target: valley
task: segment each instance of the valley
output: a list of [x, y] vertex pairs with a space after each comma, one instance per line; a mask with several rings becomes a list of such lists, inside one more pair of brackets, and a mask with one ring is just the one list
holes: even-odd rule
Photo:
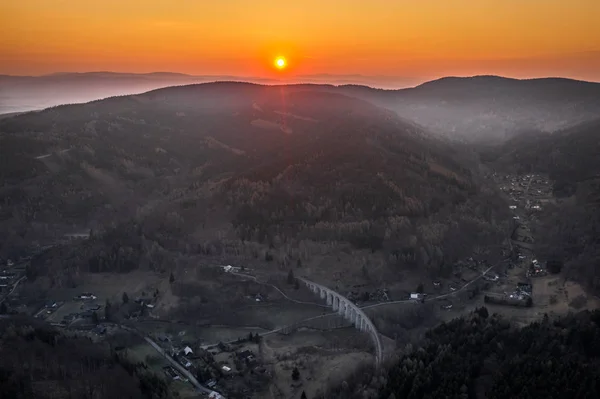
[[[3, 274], [13, 276], [14, 288], [3, 296], [10, 308], [28, 314], [72, 333], [123, 348], [130, 357], [148, 363], [156, 373], [172, 381], [169, 386], [182, 397], [193, 397], [194, 386], [181, 368], [195, 378], [200, 389], [207, 393], [218, 391], [226, 397], [249, 395], [256, 397], [299, 397], [303, 391], [311, 398], [326, 394], [323, 388], [339, 386], [347, 376], [362, 367], [374, 367], [373, 347], [366, 336], [355, 330], [320, 299], [295, 280], [306, 269], [295, 266], [292, 273], [269, 271], [240, 264], [232, 266], [205, 265], [199, 256], [196, 261], [189, 260], [172, 272], [173, 282], [166, 272], [132, 271], [125, 274], [93, 273], [80, 276], [82, 283], [72, 288], [49, 288], [44, 294], [45, 303], [33, 301], [27, 286], [18, 288], [31, 261], [12, 262]], [[524, 327], [546, 316], [556, 317], [584, 309], [599, 309], [600, 301], [585, 292], [579, 284], [544, 270], [541, 276], [530, 275], [547, 262], [537, 257], [533, 249], [534, 242], [529, 226], [545, 210], [536, 208], [538, 201], [553, 201], [548, 178], [534, 175], [494, 175], [498, 188], [508, 196], [506, 202], [513, 214], [514, 235], [497, 246], [481, 249], [455, 264], [451, 278], [391, 284], [382, 291], [364, 275], [362, 284], [340, 286], [337, 279], [336, 289], [356, 303], [373, 321], [387, 344], [387, 355], [412, 343], [429, 327], [468, 314], [484, 304], [490, 310]], [[492, 295], [508, 299], [519, 283], [531, 283], [532, 305], [516, 306], [487, 303], [485, 296]], [[263, 377], [250, 383], [249, 376], [260, 372]], [[252, 361], [238, 361], [239, 356], [252, 356]], [[300, 370], [298, 380], [291, 377], [294, 369]], [[411, 298], [411, 292], [421, 294], [421, 300]]]
[[[597, 280], [586, 282], [581, 271], [594, 273], [586, 264], [574, 262], [563, 249], [575, 245], [566, 235], [562, 244], [545, 226], [565, 208], [579, 206], [595, 217], [594, 175], [579, 172], [595, 170], [593, 138], [584, 135], [587, 151], [571, 162], [567, 152], [555, 151], [547, 158], [535, 152], [564, 147], [557, 135], [517, 137], [496, 145], [465, 144], [432, 135], [423, 127], [401, 118], [356, 88], [312, 85], [266, 86], [242, 83], [216, 83], [169, 88], [78, 105], [63, 106], [0, 119], [0, 148], [2, 152], [0, 226], [0, 301], [2, 322], [20, 318], [51, 327], [68, 337], [89, 339], [127, 368], [130, 363], [159, 379], [167, 397], [280, 398], [336, 398], [340, 391], [373, 398], [388, 385], [380, 381], [398, 358], [409, 355], [436, 328], [486, 311], [524, 330], [532, 323], [600, 307], [595, 291]], [[592, 131], [597, 125], [570, 120], [574, 133]], [[335, 296], [307, 289], [307, 281], [327, 288]], [[366, 335], [357, 314], [365, 315], [374, 328]], [[592, 227], [587, 232], [586, 255], [594, 250]]]

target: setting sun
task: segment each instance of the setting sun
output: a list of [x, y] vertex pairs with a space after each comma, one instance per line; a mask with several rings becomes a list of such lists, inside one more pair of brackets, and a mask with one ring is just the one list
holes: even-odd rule
[[277, 57], [275, 60], [275, 66], [279, 69], [283, 69], [286, 67], [287, 63], [285, 58], [283, 57]]

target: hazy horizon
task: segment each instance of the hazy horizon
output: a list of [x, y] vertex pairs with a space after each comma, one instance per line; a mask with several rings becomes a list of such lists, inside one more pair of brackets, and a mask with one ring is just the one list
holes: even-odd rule
[[[96, 75], [107, 74], [141, 76], [153, 76], [167, 75], [194, 78], [223, 78], [221, 77], [240, 79], [240, 81], [247, 79], [280, 82], [284, 84], [304, 79], [318, 79], [323, 80], [323, 84], [334, 84], [336, 80], [344, 79], [349, 80], [356, 80], [360, 81], [361, 79], [392, 83], [403, 82], [398, 88], [405, 88], [419, 85], [428, 82], [446, 78], [498, 77], [502, 78], [520, 80], [550, 79], [554, 78], [576, 80], [594, 83], [600, 83], [600, 76], [596, 79], [586, 79], [565, 75], [537, 75], [519, 76], [495, 74], [491, 73], [471, 74], [455, 74], [437, 75], [422, 77], [383, 75], [345, 74], [333, 74], [324, 72], [320, 73], [271, 77], [219, 74], [192, 74], [178, 71], [164, 70], [156, 70], [147, 72], [108, 70], [90, 70], [78, 71], [58, 70], [52, 72], [37, 74], [13, 74], [5, 73], [0, 76], [21, 78], [25, 78], [29, 77], [34, 78], [49, 77], [65, 75]], [[330, 83], [326, 79], [333, 79]], [[370, 86], [374, 88], [386, 88], [380, 87]]]
[[[239, 0], [229, 0], [215, 3], [186, 1], [176, 4], [162, 0], [120, 2], [115, 0], [101, 2], [64, 0], [55, 2], [25, 0], [20, 2], [5, 2], [0, 7], [3, 22], [0, 26], [0, 74], [41, 75], [59, 71], [78, 72], [101, 70], [129, 73], [144, 73], [165, 70], [194, 75], [227, 75], [278, 78], [316, 74], [417, 77], [424, 81], [446, 76], [498, 75], [516, 78], [526, 78], [550, 76], [592, 81], [600, 81], [600, 31], [593, 15], [600, 15], [600, 3], [593, 0], [577, 0], [570, 4], [557, 0], [523, 2], [515, 0], [477, 2], [461, 0], [451, 3], [435, 0], [422, 4], [405, 1], [372, 0], [367, 7], [355, 2], [333, 0], [325, 3], [313, 0], [297, 4], [267, 0], [255, 2], [249, 7]], [[287, 58], [286, 67], [279, 70], [273, 67], [273, 61], [278, 55]]]

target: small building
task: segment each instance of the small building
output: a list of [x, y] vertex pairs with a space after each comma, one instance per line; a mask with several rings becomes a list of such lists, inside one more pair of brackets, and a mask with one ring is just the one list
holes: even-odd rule
[[223, 365], [222, 368], [223, 371], [229, 373], [227, 372], [231, 372], [232, 369], [228, 366], [227, 365]]
[[180, 359], [180, 364], [186, 368], [188, 368], [192, 366], [192, 363], [186, 358], [182, 356]]
[[214, 388], [216, 386], [217, 382], [213, 379], [212, 379], [210, 380], [206, 383], [206, 386], [209, 388]]
[[193, 350], [188, 346], [186, 346], [183, 350], [184, 354], [186, 355], [193, 354]]
[[97, 326], [94, 330], [95, 333], [99, 335], [104, 335], [106, 332], [107, 328], [104, 326]]
[[97, 311], [101, 309], [101, 306], [95, 303], [93, 303], [81, 307], [81, 309], [83, 309], [86, 311]]
[[424, 300], [424, 295], [419, 293], [411, 293], [410, 295], [410, 299], [413, 300], [423, 302]]
[[240, 267], [236, 267], [229, 265], [225, 265], [227, 266], [222, 266], [223, 270], [228, 273], [231, 272], [236, 273], [240, 271], [241, 269]]
[[499, 280], [499, 276], [497, 274], [493, 273], [488, 273], [483, 275], [483, 278], [488, 281], [497, 281]]
[[236, 353], [239, 359], [244, 360], [251, 356], [253, 356], [253, 352], [252, 352], [249, 350], [245, 350], [241, 352]]
[[170, 366], [165, 366], [164, 369], [165, 374], [170, 377], [174, 380], [179, 380], [181, 379], [177, 372]]
[[83, 293], [74, 298], [76, 299], [87, 300], [93, 300], [97, 299], [97, 297], [91, 293]]

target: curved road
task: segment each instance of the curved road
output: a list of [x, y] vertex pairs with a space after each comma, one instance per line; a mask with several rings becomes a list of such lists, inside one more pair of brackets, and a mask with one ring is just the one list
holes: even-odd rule
[[[167, 360], [171, 363], [171, 365], [175, 368], [191, 382], [199, 391], [204, 393], [208, 395], [216, 391], [214, 391], [200, 384], [193, 374], [192, 374], [170, 356], [155, 342], [151, 338], [134, 328], [119, 324], [118, 325], [119, 327], [128, 331], [134, 333], [142, 338]], [[219, 394], [221, 399], [226, 399], [224, 395]]]
[[[501, 264], [505, 263], [507, 260], [503, 260], [487, 268], [481, 275], [466, 283], [455, 291], [429, 298], [425, 301], [432, 301], [452, 296], [462, 292], [472, 284], [480, 279], [491, 270]], [[241, 277], [253, 279], [257, 283], [270, 286], [274, 288], [279, 292], [287, 299], [297, 303], [315, 305], [329, 309], [329, 306], [308, 302], [298, 301], [289, 297], [278, 288], [271, 284], [260, 282], [253, 276], [245, 274], [232, 272], [234, 274]], [[368, 309], [382, 306], [402, 304], [410, 303], [414, 303], [414, 300], [408, 299], [404, 300], [384, 302], [358, 307], [361, 309]], [[338, 314], [336, 311], [304, 319], [292, 324], [302, 323], [320, 318]], [[288, 325], [258, 334], [260, 336], [265, 336], [276, 333], [289, 327], [289, 324]], [[218, 345], [218, 343], [203, 345], [202, 348], [208, 348]], [[227, 341], [226, 343], [234, 343], [238, 340]]]
[[[195, 377], [167, 354], [153, 340], [134, 329], [123, 326], [125, 328], [133, 331], [137, 334], [142, 336], [152, 347], [160, 353], [175, 367], [192, 382], [192, 384], [202, 392], [210, 393], [212, 391], [199, 383]], [[492, 269], [507, 261], [503, 260], [487, 268], [481, 275], [466, 283], [460, 288], [455, 291], [426, 299], [432, 301], [449, 297], [463, 291], [481, 278]], [[322, 307], [329, 308], [328, 306], [317, 304], [310, 302], [297, 301], [289, 297], [278, 288], [272, 284], [259, 282], [254, 276], [238, 273], [231, 273], [242, 277], [249, 278], [260, 284], [267, 285], [273, 287], [287, 299], [293, 302], [304, 304], [317, 305]], [[413, 303], [413, 300], [402, 300], [396, 301], [384, 302], [360, 307], [360, 309], [366, 309], [389, 305]], [[302, 323], [313, 320], [338, 314], [338, 312], [332, 312], [301, 320], [293, 324]], [[257, 334], [262, 337], [273, 334], [288, 328], [288, 325], [271, 330]], [[206, 349], [218, 345], [218, 343], [212, 344], [202, 345], [201, 348]], [[239, 340], [238, 339], [225, 342], [227, 344], [235, 343]]]
[[[472, 284], [480, 279], [491, 270], [497, 266], [501, 264], [506, 262], [506, 260], [503, 260], [491, 266], [484, 271], [481, 275], [466, 283], [458, 289], [449, 293], [439, 295], [434, 297], [430, 297], [425, 300], [430, 301], [441, 299], [452, 296], [466, 289]], [[361, 309], [366, 309], [371, 308], [388, 305], [398, 304], [405, 303], [414, 302], [414, 300], [408, 299], [404, 300], [384, 302], [365, 306], [362, 306]]]

